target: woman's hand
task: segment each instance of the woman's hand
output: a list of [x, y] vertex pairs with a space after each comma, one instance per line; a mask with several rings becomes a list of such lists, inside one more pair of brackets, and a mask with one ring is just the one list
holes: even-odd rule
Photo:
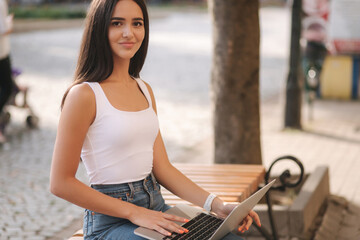
[[258, 226], [262, 226], [261, 225], [260, 219], [258, 215], [255, 211], [251, 210], [248, 215], [244, 218], [239, 228], [238, 227], [238, 231], [242, 233], [248, 230], [253, 222], [254, 221]]
[[[230, 213], [238, 204], [233, 204], [229, 203], [227, 204], [217, 197], [216, 197], [213, 202], [212, 207], [213, 211], [221, 218], [226, 218]], [[254, 220], [258, 226], [262, 226], [261, 225], [260, 219], [258, 215], [255, 211], [251, 210], [247, 216], [243, 219], [241, 223], [239, 223], [240, 227], [239, 226], [238, 231], [243, 233], [244, 232], [249, 229]]]
[[161, 212], [147, 209], [143, 207], [138, 207], [136, 206], [134, 210], [130, 215], [129, 220], [133, 223], [139, 226], [154, 230], [166, 236], [170, 236], [172, 232], [174, 232], [182, 234], [188, 232], [188, 230], [173, 222], [174, 221], [184, 223], [189, 221], [188, 219], [182, 218], [174, 215], [168, 214]]

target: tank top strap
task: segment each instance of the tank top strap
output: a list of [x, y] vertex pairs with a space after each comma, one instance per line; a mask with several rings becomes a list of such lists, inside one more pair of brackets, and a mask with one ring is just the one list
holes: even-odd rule
[[90, 86], [93, 91], [95, 95], [96, 101], [100, 100], [102, 96], [102, 93], [100, 84], [97, 82], [83, 82]]
[[149, 103], [150, 107], [152, 107], [152, 101], [151, 96], [149, 92], [148, 88], [144, 82], [144, 81], [139, 78], [135, 78], [135, 79], [137, 82], [141, 90], [147, 99]]
[[90, 87], [94, 93], [95, 97], [96, 105], [96, 117], [99, 117], [104, 112], [102, 112], [107, 105], [106, 103], [107, 99], [106, 99], [101, 87], [99, 83], [97, 82], [83, 82], [85, 83], [90, 86]]

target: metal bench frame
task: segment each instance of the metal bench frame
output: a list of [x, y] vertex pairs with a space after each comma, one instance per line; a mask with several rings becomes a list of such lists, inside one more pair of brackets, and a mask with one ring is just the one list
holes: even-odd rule
[[287, 169], [280, 174], [279, 178], [280, 184], [272, 187], [266, 194], [265, 196], [270, 223], [271, 229], [271, 235], [268, 231], [264, 226], [259, 227], [255, 223], [254, 225], [256, 228], [263, 236], [267, 240], [277, 240], [279, 239], [272, 209], [272, 203], [270, 195], [270, 191], [284, 191], [288, 188], [294, 188], [301, 184], [303, 180], [304, 176], [304, 169], [303, 165], [297, 158], [293, 156], [287, 155], [288, 156], [283, 156], [276, 159], [271, 165], [265, 176], [265, 184], [269, 183], [270, 174], [273, 167], [277, 162], [285, 160], [289, 160], [295, 162], [300, 169], [300, 173], [297, 177], [296, 182], [290, 181], [291, 174], [289, 169]]

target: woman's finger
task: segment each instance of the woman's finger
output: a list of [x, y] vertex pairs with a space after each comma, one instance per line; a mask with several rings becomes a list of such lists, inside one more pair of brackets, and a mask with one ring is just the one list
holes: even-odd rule
[[155, 225], [153, 228], [154, 230], [166, 236], [170, 236], [171, 234], [172, 233], [168, 231], [158, 225]]
[[259, 217], [257, 213], [256, 212], [252, 210], [249, 214], [258, 226], [261, 226], [261, 222]]
[[182, 234], [186, 232], [188, 232], [188, 230], [175, 223], [174, 222], [165, 220], [166, 221], [163, 221], [159, 223], [160, 227], [161, 227], [169, 231], [169, 232], [173, 232], [177, 233]]
[[163, 213], [163, 217], [168, 220], [174, 221], [181, 222], [185, 223], [189, 221], [188, 219], [184, 218], [174, 215]]
[[[185, 218], [179, 217], [175, 215], [167, 214], [165, 212], [164, 217], [166, 220], [170, 220], [170, 224], [171, 222], [174, 227], [175, 225], [178, 230], [177, 232], [183, 234], [181, 233], [188, 232], [188, 229], [184, 228], [181, 226], [171, 221], [181, 222], [184, 223], [189, 222], [189, 220]], [[180, 232], [181, 231], [183, 232]]]
[[238, 231], [242, 233], [248, 230], [250, 227], [253, 221], [251, 217], [248, 214], [244, 219], [242, 224], [238, 229]]
[[240, 228], [239, 226], [238, 231], [243, 233], [245, 230], [246, 222], [246, 218], [244, 218], [244, 219], [241, 223]]
[[251, 216], [249, 215], [247, 215], [246, 220], [246, 222], [245, 229], [248, 230], [253, 222], [253, 220]]
[[159, 222], [159, 225], [163, 228], [170, 231], [170, 232], [174, 232], [182, 234], [186, 232], [188, 232], [188, 230], [179, 225], [172, 221], [183, 222], [187, 222], [190, 220], [173, 215], [164, 213], [162, 214], [163, 220], [164, 221]]

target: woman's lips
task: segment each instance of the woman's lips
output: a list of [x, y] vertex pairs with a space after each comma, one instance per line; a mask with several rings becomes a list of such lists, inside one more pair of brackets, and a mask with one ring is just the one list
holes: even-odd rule
[[123, 46], [125, 46], [123, 47], [129, 48], [133, 47], [135, 43], [131, 42], [123, 42], [119, 44]]

